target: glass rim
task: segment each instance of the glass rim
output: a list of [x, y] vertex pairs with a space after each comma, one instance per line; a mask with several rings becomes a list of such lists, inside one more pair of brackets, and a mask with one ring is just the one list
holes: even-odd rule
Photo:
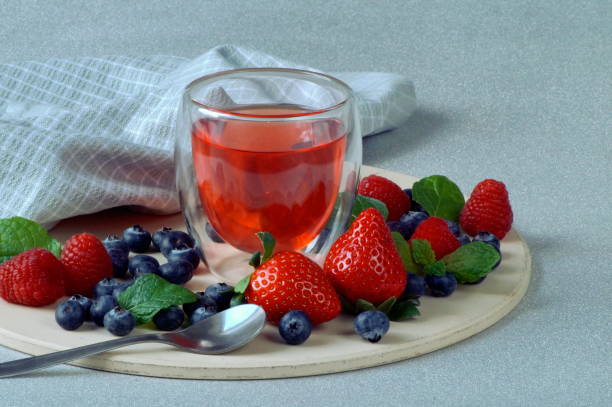
[[[330, 75], [314, 71], [290, 68], [260, 67], [256, 68], [245, 68], [226, 70], [217, 72], [199, 77], [188, 84], [184, 89], [184, 93], [194, 105], [216, 113], [244, 120], [253, 119], [286, 119], [304, 117], [318, 115], [334, 111], [346, 105], [353, 97], [353, 91], [351, 87], [343, 81]], [[196, 99], [192, 96], [192, 92], [198, 85], [216, 78], [238, 73], [250, 73], [253, 72], [269, 72], [299, 74], [306, 76], [316, 76], [330, 81], [339, 87], [345, 93], [343, 98], [337, 103], [317, 110], [286, 114], [263, 114], [241, 113], [219, 108], [202, 102]]]

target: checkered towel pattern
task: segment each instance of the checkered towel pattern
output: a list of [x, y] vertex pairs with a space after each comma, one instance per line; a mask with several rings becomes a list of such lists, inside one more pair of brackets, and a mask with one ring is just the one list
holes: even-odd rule
[[[50, 226], [62, 219], [118, 206], [130, 206], [158, 213], [173, 213], [180, 210], [174, 184], [173, 150], [174, 142], [174, 124], [182, 88], [198, 77], [218, 71], [248, 67], [287, 67], [315, 70], [255, 51], [228, 45], [214, 48], [194, 59], [165, 56], [56, 59], [0, 65], [0, 218], [20, 215]], [[385, 73], [334, 73], [333, 75], [349, 84], [355, 92], [363, 134], [373, 134], [395, 127], [408, 118], [416, 106], [413, 84], [402, 76]]]

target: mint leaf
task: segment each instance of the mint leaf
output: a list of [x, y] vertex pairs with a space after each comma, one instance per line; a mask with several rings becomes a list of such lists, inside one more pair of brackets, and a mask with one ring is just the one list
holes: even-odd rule
[[425, 275], [430, 275], [443, 276], [445, 275], [447, 271], [445, 263], [441, 260], [439, 260], [425, 266], [424, 271]]
[[356, 308], [360, 312], [371, 310], [376, 310], [376, 308], [373, 304], [368, 301], [362, 299], [358, 299], [355, 304]]
[[397, 250], [402, 260], [404, 267], [404, 269], [408, 272], [419, 274], [421, 273], [419, 266], [414, 262], [411, 249], [409, 245], [402, 235], [398, 232], [391, 232], [391, 234]]
[[390, 297], [378, 306], [376, 309], [386, 314], [388, 314], [394, 305], [396, 303], [397, 299], [396, 297]]
[[388, 316], [391, 321], [403, 321], [408, 320], [420, 315], [418, 308], [419, 302], [414, 300], [408, 300], [400, 301], [395, 303], [391, 310], [389, 311]]
[[234, 288], [234, 293], [236, 293], [243, 294], [248, 286], [252, 273], [250, 273], [238, 282]]
[[421, 239], [411, 239], [412, 250], [412, 254], [415, 262], [421, 265], [426, 266], [436, 261], [434, 252], [430, 244], [427, 240]]
[[357, 195], [352, 211], [352, 220], [358, 217], [361, 212], [366, 209], [370, 208], [374, 208], [378, 210], [382, 215], [385, 220], [387, 219], [389, 214], [388, 209], [385, 204], [381, 201], [373, 198], [361, 195]]
[[475, 282], [489, 273], [500, 258], [499, 253], [490, 245], [483, 242], [476, 241], [467, 244], [460, 247], [453, 252], [443, 257], [443, 260], [446, 265], [447, 271], [454, 274], [459, 283], [466, 283]]
[[173, 305], [181, 305], [185, 303], [195, 302], [198, 298], [193, 292], [181, 286], [169, 283], [164, 279], [156, 275], [151, 273], [138, 278], [131, 286], [120, 294], [118, 301], [119, 305], [130, 312], [135, 317], [137, 324], [142, 324], [151, 321], [154, 315], [161, 310], [169, 307]]
[[0, 219], [0, 263], [25, 251], [35, 248], [43, 248], [48, 250], [53, 253], [56, 257], [60, 257], [61, 251], [61, 244], [55, 239], [50, 236], [45, 229], [36, 222], [20, 217], [12, 217], [10, 218]]
[[457, 185], [445, 176], [437, 175], [433, 175], [420, 180], [413, 185], [412, 191], [414, 200], [420, 204], [427, 212], [431, 216], [435, 216], [454, 221], [457, 221], [465, 202], [464, 197]]

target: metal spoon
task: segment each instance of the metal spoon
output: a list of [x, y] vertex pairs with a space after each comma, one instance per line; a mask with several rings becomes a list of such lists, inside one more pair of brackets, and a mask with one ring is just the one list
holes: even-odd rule
[[158, 342], [168, 344], [187, 351], [203, 354], [220, 354], [234, 350], [244, 345], [256, 337], [262, 331], [265, 321], [265, 313], [261, 307], [250, 304], [243, 304], [214, 315], [189, 327], [179, 331], [164, 333], [154, 333], [135, 336], [128, 336], [116, 339], [43, 355], [26, 358], [0, 364], [0, 378], [19, 375], [124, 346], [145, 342]]

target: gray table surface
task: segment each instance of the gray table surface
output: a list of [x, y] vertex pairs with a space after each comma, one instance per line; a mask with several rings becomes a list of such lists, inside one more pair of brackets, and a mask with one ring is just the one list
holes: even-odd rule
[[[424, 356], [391, 365], [340, 374], [295, 379], [233, 382], [171, 380], [114, 374], [63, 366], [29, 376], [0, 380], [1, 405], [69, 405], [102, 404], [125, 405], [363, 405], [489, 405], [587, 406], [612, 405], [611, 332], [612, 196], [609, 189], [612, 167], [612, 2], [608, 1], [300, 1], [259, 1], [173, 2], [165, 0], [88, 2], [3, 0], [0, 4], [0, 62], [75, 56], [170, 54], [191, 57], [223, 42], [244, 45], [329, 71], [389, 71], [407, 75], [415, 81], [420, 107], [406, 125], [395, 131], [365, 140], [364, 163], [421, 177], [436, 173], [450, 176], [467, 192], [482, 178], [498, 178], [508, 185], [515, 214], [515, 225], [532, 249], [534, 277], [525, 299], [513, 312], [489, 329], [461, 343]], [[23, 355], [0, 346], [0, 361], [15, 359]]]

